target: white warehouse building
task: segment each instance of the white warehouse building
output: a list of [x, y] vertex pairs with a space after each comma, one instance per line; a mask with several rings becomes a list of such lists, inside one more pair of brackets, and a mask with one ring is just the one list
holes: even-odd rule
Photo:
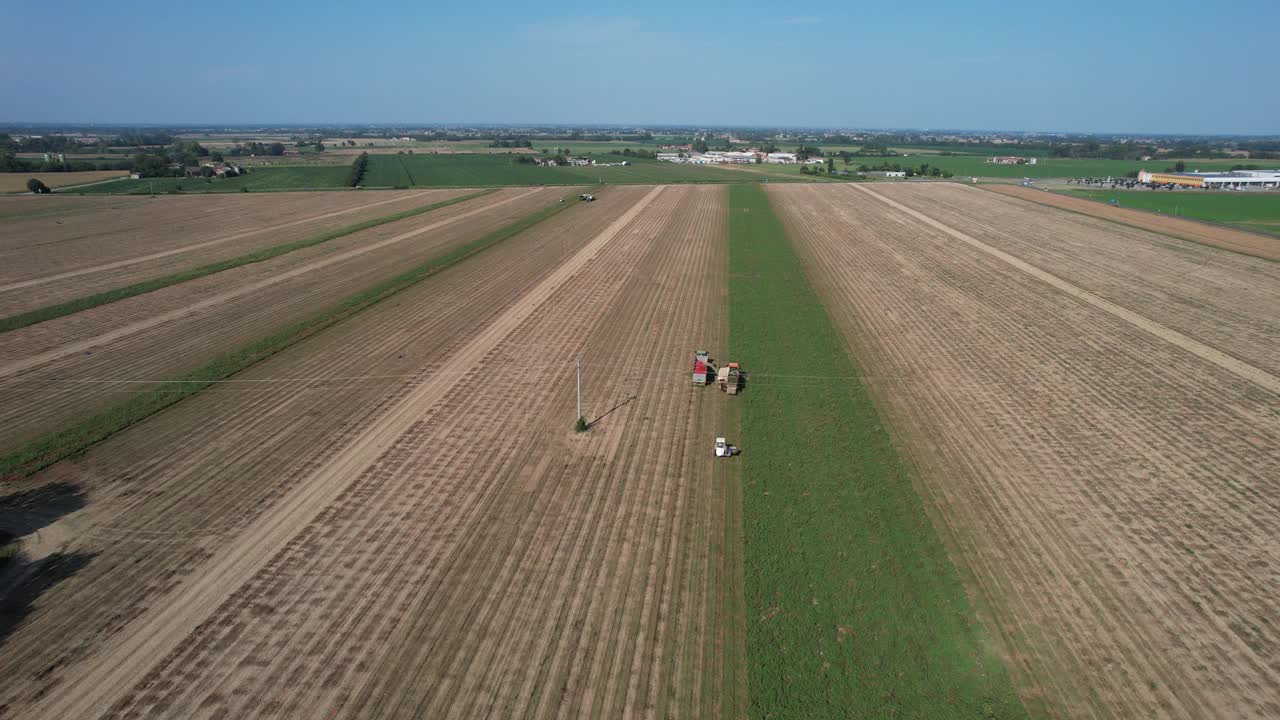
[[1141, 170], [1138, 175], [1138, 181], [1144, 183], [1169, 184], [1210, 189], [1280, 189], [1280, 171], [1270, 170], [1243, 170], [1215, 173], [1164, 173]]

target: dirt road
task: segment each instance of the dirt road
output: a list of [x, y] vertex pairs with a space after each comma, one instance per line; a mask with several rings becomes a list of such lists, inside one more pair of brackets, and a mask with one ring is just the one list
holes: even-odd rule
[[[1270, 717], [1280, 712], [1280, 645], [1271, 618], [1280, 616], [1277, 533], [1280, 430], [1276, 392], [1213, 353], [1210, 328], [1173, 331], [1139, 309], [1078, 291], [1107, 284], [1083, 271], [1089, 259], [1087, 237], [1076, 238], [1077, 261], [993, 247], [956, 228], [922, 196], [913, 196], [910, 209], [889, 200], [907, 196], [875, 188], [775, 186], [770, 189], [821, 294], [844, 332], [900, 439], [919, 468], [920, 486], [959, 566], [970, 576], [980, 614], [999, 639], [1027, 704], [1051, 717]], [[1168, 303], [1190, 302], [1194, 283], [1164, 286]], [[989, 215], [986, 222], [999, 232], [1005, 219]], [[1110, 241], [1102, 231], [1093, 241], [1102, 248]], [[1059, 247], [1053, 234], [1035, 242]]]

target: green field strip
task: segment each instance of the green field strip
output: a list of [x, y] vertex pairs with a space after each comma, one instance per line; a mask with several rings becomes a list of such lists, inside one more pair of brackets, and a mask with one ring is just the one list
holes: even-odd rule
[[132, 396], [111, 408], [61, 430], [49, 433], [0, 458], [0, 478], [28, 476], [60, 460], [73, 456], [172, 405], [265, 360], [270, 357], [391, 297], [546, 220], [577, 203], [555, 202], [501, 228], [342, 300], [327, 308], [235, 350], [218, 355], [195, 369]]
[[730, 186], [730, 356], [748, 371], [748, 383], [740, 399], [742, 466], [746, 630], [751, 718], [900, 717], [1026, 718], [1026, 713], [966, 595], [960, 575], [950, 559], [839, 332], [835, 328], [760, 186]]
[[246, 265], [263, 262], [297, 250], [313, 246], [364, 230], [429, 212], [489, 194], [495, 190], [485, 190], [354, 224], [315, 236], [254, 251], [240, 256], [148, 280], [51, 305], [0, 319], [0, 333], [7, 332], [158, 290], [178, 284]]

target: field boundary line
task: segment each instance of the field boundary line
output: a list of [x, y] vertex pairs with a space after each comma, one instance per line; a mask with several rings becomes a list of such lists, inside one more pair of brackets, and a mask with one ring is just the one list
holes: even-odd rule
[[223, 260], [132, 284], [77, 298], [0, 319], [0, 333], [15, 330], [159, 290], [168, 287], [240, 267], [267, 261], [295, 251], [321, 244], [372, 228], [410, 218], [490, 194], [494, 190], [481, 190], [477, 192], [346, 226], [333, 231], [291, 242], [264, 248]]
[[393, 237], [331, 256], [204, 299], [195, 303], [126, 325], [90, 338], [77, 341], [0, 366], [0, 377], [7, 377], [56, 359], [88, 350], [163, 324], [169, 321], [239, 297], [293, 278], [403, 241], [536, 194], [541, 189], [534, 189], [523, 193], [495, 202]]
[[989, 245], [926, 215], [862, 186], [855, 186], [851, 188], [864, 192], [896, 209], [977, 249], [1059, 290], [1203, 359], [1225, 370], [1276, 394], [1280, 394], [1280, 378], [1124, 307], [1110, 301], [1007, 253]]
[[258, 234], [295, 226], [398, 201], [422, 197], [428, 193], [420, 193], [409, 197], [383, 200], [342, 210], [324, 213], [277, 225], [245, 231], [182, 247], [81, 269], [0, 285], [0, 293], [98, 272], [114, 269], [204, 248]]
[[161, 604], [135, 618], [119, 635], [121, 640], [92, 660], [84, 674], [65, 686], [34, 715], [49, 717], [99, 717], [117, 703], [156, 663], [161, 662], [197, 627], [259, 571], [292, 537], [307, 526], [413, 425], [461, 380], [459, 370], [475, 368], [489, 352], [527, 319], [604, 248], [666, 188], [657, 186], [494, 320], [431, 375], [357, 435], [331, 459], [297, 484], [296, 488], [223, 550], [204, 572]]

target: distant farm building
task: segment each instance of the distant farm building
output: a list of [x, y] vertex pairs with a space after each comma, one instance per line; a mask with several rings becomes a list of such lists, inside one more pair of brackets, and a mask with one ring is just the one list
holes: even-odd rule
[[1019, 156], [998, 156], [990, 158], [989, 162], [995, 164], [1015, 165], [1020, 164], [1026, 164], [1033, 165], [1037, 164], [1037, 158], [1033, 157], [1028, 158]]
[[788, 164], [797, 162], [797, 155], [793, 153], [773, 152], [775, 153], [768, 153], [765, 158], [765, 162], [769, 163]]
[[1220, 173], [1199, 173], [1195, 172], [1185, 173], [1155, 173], [1143, 170], [1137, 175], [1140, 183], [1212, 189], [1280, 189], [1280, 171], [1254, 170], [1243, 170]]

